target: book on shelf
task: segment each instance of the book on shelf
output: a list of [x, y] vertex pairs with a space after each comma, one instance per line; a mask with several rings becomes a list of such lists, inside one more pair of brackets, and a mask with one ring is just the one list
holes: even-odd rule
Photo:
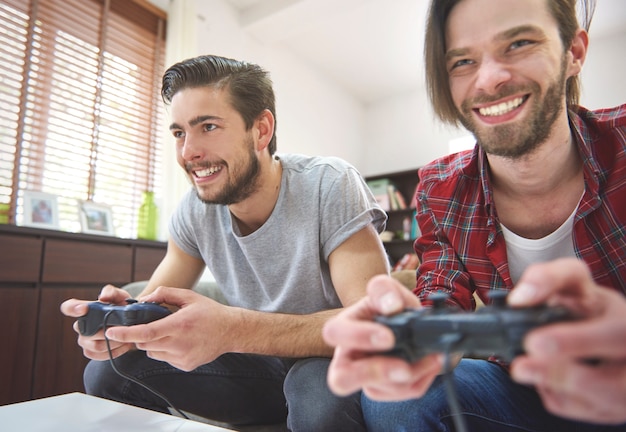
[[418, 182], [415, 187], [415, 188], [411, 197], [409, 197], [409, 207], [412, 208], [416, 208], [416, 201], [417, 191], [419, 187], [419, 182]]
[[408, 208], [406, 201], [404, 197], [400, 191], [396, 189], [395, 192], [396, 196], [398, 200], [400, 209], [404, 209]]
[[411, 235], [410, 234], [411, 239], [417, 239], [421, 234], [416, 218], [417, 210], [414, 210], [412, 214]]
[[388, 211], [407, 209], [407, 204], [405, 199], [392, 181], [387, 178], [383, 178], [379, 179], [366, 181], [376, 200], [383, 210]]
[[383, 210], [387, 211], [391, 210], [391, 203], [389, 198], [388, 189], [388, 185], [390, 184], [390, 180], [386, 178], [381, 178], [383, 179], [370, 180], [366, 182], [373, 195], [376, 201], [381, 207]]
[[400, 192], [394, 184], [389, 184], [387, 188], [391, 206], [391, 210], [402, 210], [407, 208], [406, 202], [404, 198]]

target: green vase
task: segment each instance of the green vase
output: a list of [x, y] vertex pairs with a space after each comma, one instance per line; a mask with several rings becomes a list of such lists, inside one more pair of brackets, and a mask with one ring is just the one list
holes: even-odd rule
[[8, 224], [9, 220], [10, 204], [6, 203], [0, 203], [0, 224]]
[[158, 209], [154, 201], [154, 193], [151, 191], [145, 191], [142, 195], [142, 203], [139, 209], [138, 225], [137, 232], [137, 238], [142, 239], [153, 240], [157, 240], [158, 224]]

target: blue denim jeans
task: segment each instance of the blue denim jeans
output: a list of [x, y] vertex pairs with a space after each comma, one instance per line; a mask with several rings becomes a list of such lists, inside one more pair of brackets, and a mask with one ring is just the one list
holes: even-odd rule
[[[609, 427], [571, 421], [552, 415], [545, 410], [537, 393], [528, 387], [515, 383], [504, 369], [496, 364], [481, 360], [463, 359], [454, 370], [454, 384], [461, 410], [468, 432], [609, 432], [626, 431], [626, 425]], [[451, 432], [455, 431], [443, 380], [439, 376], [428, 391], [422, 398], [399, 402], [379, 402], [371, 400], [363, 395], [362, 400], [363, 415], [368, 430], [379, 432], [390, 431], [397, 432], [404, 431]]]
[[[290, 431], [365, 431], [360, 405], [360, 393], [346, 398], [335, 397], [327, 387], [326, 380], [329, 358], [313, 358], [298, 360], [246, 354], [225, 354], [214, 361], [189, 372], [179, 370], [166, 363], [150, 359], [141, 351], [133, 351], [115, 359], [115, 365], [120, 371], [138, 380], [162, 394], [178, 409], [213, 420], [238, 425], [254, 425], [282, 423], [286, 421]], [[85, 391], [89, 394], [169, 414], [168, 404], [149, 391], [117, 374], [108, 361], [90, 361], [84, 372]]]

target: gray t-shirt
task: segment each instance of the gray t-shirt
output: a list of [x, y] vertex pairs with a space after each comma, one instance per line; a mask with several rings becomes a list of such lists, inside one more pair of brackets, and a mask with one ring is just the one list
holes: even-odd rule
[[380, 233], [386, 225], [386, 214], [376, 203], [364, 180], [354, 167], [340, 159], [332, 157], [311, 157], [291, 154], [280, 156], [283, 170], [280, 193], [274, 210], [264, 225], [250, 235], [242, 236], [226, 205], [202, 204], [193, 189], [186, 194], [172, 216], [169, 227], [172, 240], [185, 252], [204, 261], [230, 305], [259, 311], [303, 314], [340, 307], [340, 302], [330, 278], [328, 259], [331, 252], [351, 236], [372, 223]]

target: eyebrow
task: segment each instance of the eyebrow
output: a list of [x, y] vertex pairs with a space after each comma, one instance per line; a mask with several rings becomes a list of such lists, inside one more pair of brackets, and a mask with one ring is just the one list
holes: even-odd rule
[[[209, 115], [201, 115], [191, 119], [188, 123], [190, 127], [193, 127], [208, 120], [221, 120], [222, 118], [217, 116]], [[169, 127], [169, 130], [182, 129], [180, 125], [176, 123], [172, 123]]]
[[512, 28], [501, 33], [496, 36], [495, 40], [506, 40], [514, 38], [521, 34], [529, 33], [533, 33], [537, 34], [544, 35], [544, 31], [539, 27], [534, 25], [526, 24], [527, 25], [522, 25]]
[[[514, 38], [520, 35], [520, 34], [533, 33], [543, 36], [544, 34], [543, 30], [539, 27], [534, 25], [527, 24], [511, 28], [496, 35], [494, 39], [497, 42], [506, 41]], [[468, 48], [459, 48], [457, 49], [452, 49], [446, 52], [445, 55], [446, 60], [450, 60], [452, 58], [462, 56], [467, 54], [471, 50]]]

